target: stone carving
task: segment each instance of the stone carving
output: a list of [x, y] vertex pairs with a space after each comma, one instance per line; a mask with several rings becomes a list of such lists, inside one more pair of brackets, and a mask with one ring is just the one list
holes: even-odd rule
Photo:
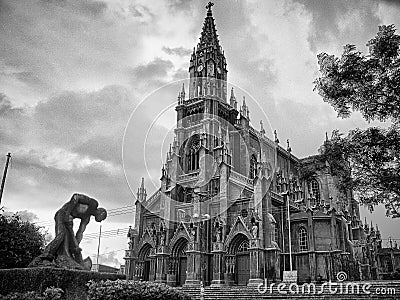
[[[76, 269], [91, 270], [92, 263], [90, 258], [83, 259], [82, 254], [82, 250], [79, 245], [83, 237], [83, 233], [87, 225], [90, 221], [91, 216], [94, 216], [97, 222], [102, 222], [107, 216], [106, 209], [98, 207], [98, 202], [94, 199], [82, 194], [74, 194], [69, 202], [65, 203], [55, 214], [55, 230], [56, 236], [46, 247], [43, 254], [34, 259], [28, 267], [49, 266]], [[76, 234], [74, 234], [73, 227], [73, 219], [80, 219], [81, 221]]]
[[224, 224], [222, 220], [219, 215], [218, 215], [215, 220], [214, 224], [215, 232], [215, 238], [216, 242], [222, 242], [223, 238], [223, 226]]
[[165, 246], [166, 244], [166, 237], [167, 233], [165, 227], [165, 226], [162, 221], [160, 225], [160, 244], [161, 246]]
[[255, 239], [259, 238], [258, 237], [258, 225], [257, 223], [253, 223], [252, 230], [252, 237]]

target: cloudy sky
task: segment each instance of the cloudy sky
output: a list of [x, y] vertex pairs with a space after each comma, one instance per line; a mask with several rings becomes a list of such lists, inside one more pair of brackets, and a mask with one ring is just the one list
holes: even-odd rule
[[[10, 211], [25, 210], [36, 215], [37, 221], [53, 230], [51, 220], [56, 210], [76, 192], [84, 193], [98, 199], [102, 206], [111, 209], [132, 205], [135, 201], [130, 186], [135, 192], [142, 176], [146, 177], [149, 194], [155, 190], [160, 169], [146, 167], [142, 160], [144, 152], [153, 163], [161, 164], [160, 154], [169, 141], [167, 137], [174, 120], [173, 107], [181, 82], [160, 93], [159, 88], [169, 83], [186, 78], [191, 50], [197, 43], [205, 14], [206, 1], [169, 0], [163, 1], [106, 0], [102, 1], [78, 0], [0, 0], [0, 162], [3, 167], [6, 153], [11, 151], [13, 158], [2, 203]], [[312, 82], [318, 76], [317, 53], [324, 52], [339, 55], [346, 43], [355, 44], [362, 51], [366, 51], [365, 43], [375, 35], [379, 24], [394, 24], [400, 29], [400, 1], [279, 0], [257, 1], [218, 0], [213, 8], [220, 40], [227, 59], [229, 81], [250, 94], [266, 113], [261, 115], [256, 105], [250, 104], [250, 118], [256, 129], [261, 118], [279, 133], [282, 142], [290, 137], [293, 153], [300, 157], [315, 154], [324, 139], [325, 133], [337, 128], [346, 133], [350, 128], [367, 126], [358, 113], [345, 120], [337, 119], [334, 110], [314, 92]], [[104, 223], [102, 229], [106, 233], [101, 245], [102, 262], [117, 265], [121, 262], [126, 242], [124, 231], [111, 231], [126, 228], [133, 220], [133, 214], [117, 210]], [[378, 223], [384, 237], [400, 238], [396, 230], [400, 222], [385, 219], [383, 210], [379, 208], [374, 216], [364, 212], [368, 219]], [[127, 132], [136, 146], [123, 156], [129, 160], [125, 165], [129, 180], [125, 179], [122, 157], [124, 131], [134, 110]], [[167, 112], [152, 129], [144, 151], [142, 132], [146, 131], [156, 116], [163, 111]], [[97, 248], [97, 240], [88, 238], [83, 242], [84, 254], [93, 256]], [[99, 225], [92, 222], [86, 232], [93, 233], [99, 230]]]

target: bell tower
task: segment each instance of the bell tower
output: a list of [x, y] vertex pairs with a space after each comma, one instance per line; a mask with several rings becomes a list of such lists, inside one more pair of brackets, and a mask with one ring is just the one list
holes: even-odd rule
[[227, 88], [226, 84], [227, 76], [227, 65], [223, 50], [219, 43], [217, 32], [212, 12], [213, 3], [209, 2], [207, 6], [207, 14], [203, 26], [199, 42], [191, 55], [189, 71], [190, 75], [189, 99], [204, 97], [214, 96], [225, 102], [227, 98]]

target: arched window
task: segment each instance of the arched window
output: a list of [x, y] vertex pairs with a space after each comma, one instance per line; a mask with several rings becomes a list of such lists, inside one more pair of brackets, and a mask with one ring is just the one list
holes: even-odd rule
[[392, 272], [393, 272], [393, 266], [392, 261], [390, 257], [386, 257], [384, 263], [385, 271], [389, 273]]
[[300, 227], [300, 228], [298, 232], [299, 247], [299, 251], [308, 251], [308, 240], [307, 231], [304, 227]]
[[191, 139], [187, 149], [186, 156], [187, 167], [187, 171], [193, 171], [199, 169], [199, 157], [200, 139], [198, 135], [194, 135]]
[[318, 181], [315, 179], [311, 179], [309, 182], [309, 190], [313, 197], [312, 196], [312, 201], [311, 206], [315, 206], [315, 205], [320, 203], [320, 190]]
[[252, 155], [250, 159], [250, 167], [249, 176], [252, 180], [253, 179], [256, 177], [257, 167], [257, 160], [255, 156], [256, 155]]
[[237, 252], [238, 253], [240, 253], [247, 252], [249, 247], [249, 243], [248, 240], [244, 240], [239, 246]]

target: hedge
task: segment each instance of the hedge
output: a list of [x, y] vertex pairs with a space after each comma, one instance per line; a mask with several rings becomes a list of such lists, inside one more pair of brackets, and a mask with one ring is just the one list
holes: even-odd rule
[[43, 294], [44, 295], [40, 295], [38, 292], [33, 292], [33, 291], [21, 293], [19, 292], [15, 292], [8, 294], [5, 296], [0, 295], [0, 300], [58, 300], [63, 299], [63, 293], [62, 289], [58, 288], [50, 287], [52, 288], [47, 288]]
[[0, 294], [5, 295], [17, 292], [22, 293], [32, 291], [41, 294], [48, 288], [51, 287], [61, 288], [65, 293], [65, 298], [68, 300], [80, 300], [78, 299], [86, 300], [87, 290], [86, 284], [91, 280], [93, 281], [108, 280], [106, 279], [115, 280], [125, 278], [125, 276], [121, 274], [106, 273], [64, 269], [45, 267], [40, 268], [4, 269], [0, 270]]
[[167, 300], [189, 300], [192, 298], [183, 292], [164, 284], [152, 282], [122, 280], [112, 281], [106, 280], [108, 281], [92, 282], [94, 281], [89, 282], [88, 300], [156, 300], [160, 299]]

